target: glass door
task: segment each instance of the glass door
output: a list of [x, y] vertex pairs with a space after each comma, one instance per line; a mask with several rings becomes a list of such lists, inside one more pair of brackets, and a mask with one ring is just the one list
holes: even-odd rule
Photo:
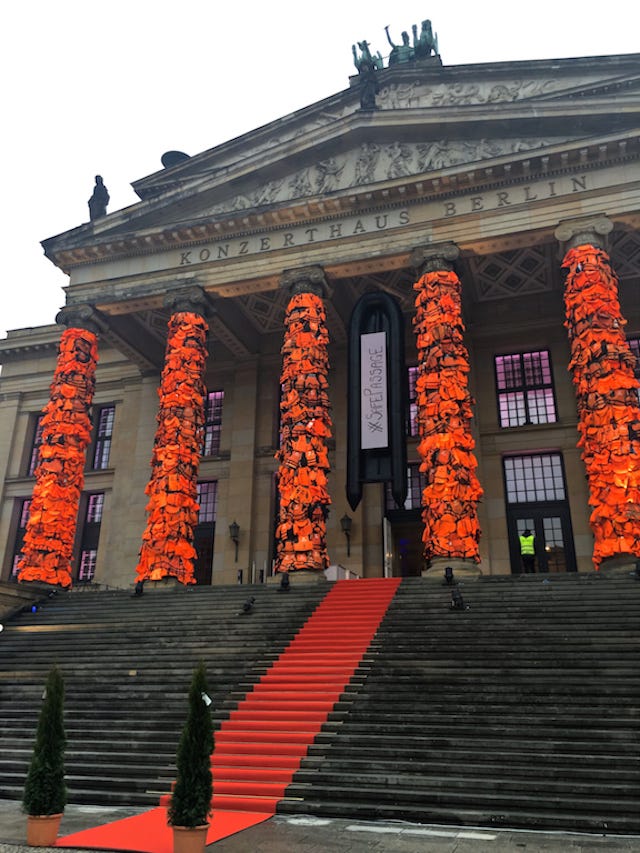
[[544, 508], [536, 507], [524, 507], [510, 508], [508, 515], [509, 538], [512, 572], [517, 575], [523, 571], [519, 538], [526, 528], [535, 534], [535, 571], [542, 573], [556, 573], [576, 570], [575, 554], [568, 507], [564, 505], [557, 505], [553, 507]]

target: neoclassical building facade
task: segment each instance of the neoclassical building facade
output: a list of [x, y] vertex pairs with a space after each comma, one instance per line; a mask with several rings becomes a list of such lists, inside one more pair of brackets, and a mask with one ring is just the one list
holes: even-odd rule
[[[474, 566], [487, 575], [520, 572], [519, 536], [527, 527], [535, 533], [538, 571], [584, 571], [640, 556], [640, 419], [636, 358], [640, 349], [640, 54], [447, 67], [436, 57], [375, 70], [375, 92], [360, 71], [344, 91], [197, 156], [165, 154], [163, 169], [133, 184], [140, 201], [43, 242], [46, 256], [69, 276], [66, 303], [53, 326], [12, 331], [0, 344], [0, 538], [2, 578], [120, 587], [168, 576], [200, 583], [260, 582], [276, 571], [318, 571], [337, 565], [358, 576], [418, 575], [443, 563]], [[392, 335], [383, 314], [388, 307], [400, 318]], [[362, 366], [368, 357], [373, 387], [367, 387]], [[354, 353], [354, 334], [365, 341]], [[366, 319], [354, 333], [354, 316]]]

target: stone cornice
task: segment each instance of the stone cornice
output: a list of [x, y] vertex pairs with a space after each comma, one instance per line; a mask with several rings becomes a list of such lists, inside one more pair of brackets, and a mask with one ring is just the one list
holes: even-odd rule
[[89, 233], [85, 245], [54, 250], [49, 255], [65, 272], [82, 265], [98, 263], [120, 258], [153, 254], [162, 250], [197, 246], [212, 240], [239, 237], [327, 220], [349, 213], [361, 214], [420, 203], [426, 198], [444, 200], [462, 192], [481, 192], [522, 184], [537, 178], [551, 178], [577, 170], [586, 171], [638, 160], [640, 156], [640, 136], [613, 136], [590, 143], [573, 142], [551, 150], [540, 149], [500, 158], [484, 166], [482, 161], [405, 178], [381, 187], [367, 187], [346, 191], [331, 197], [298, 201], [261, 211], [242, 211], [214, 219], [198, 220], [155, 231], [119, 235], [114, 238], [104, 237], [98, 241]]
[[60, 340], [61, 328], [55, 324], [41, 327], [15, 330], [10, 331], [5, 339], [0, 339], [0, 363], [16, 358], [21, 358], [28, 354], [43, 355], [49, 355], [57, 353]]

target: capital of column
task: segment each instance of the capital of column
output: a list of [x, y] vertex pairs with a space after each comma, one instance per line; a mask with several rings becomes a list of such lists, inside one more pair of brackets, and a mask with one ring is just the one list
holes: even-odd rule
[[289, 290], [292, 296], [301, 293], [312, 293], [317, 296], [322, 297], [330, 297], [330, 289], [322, 266], [309, 266], [284, 271], [280, 279], [280, 287]]
[[163, 301], [163, 307], [172, 313], [180, 313], [185, 312], [194, 313], [206, 318], [215, 313], [214, 309], [208, 296], [204, 290], [198, 285], [191, 285], [191, 286], [175, 290], [167, 293]]
[[597, 214], [591, 216], [561, 221], [555, 230], [554, 235], [560, 244], [563, 256], [569, 250], [579, 245], [590, 244], [605, 250], [608, 242], [607, 238], [614, 226], [613, 222], [604, 214]]
[[454, 262], [458, 259], [460, 253], [458, 246], [450, 241], [440, 243], [417, 247], [412, 252], [410, 258], [410, 264], [417, 270], [419, 275], [441, 270], [452, 271]]
[[94, 307], [88, 304], [81, 304], [77, 305], [68, 305], [62, 308], [56, 316], [55, 322], [68, 328], [80, 328], [97, 335], [102, 332], [107, 328], [106, 324], [97, 312]]

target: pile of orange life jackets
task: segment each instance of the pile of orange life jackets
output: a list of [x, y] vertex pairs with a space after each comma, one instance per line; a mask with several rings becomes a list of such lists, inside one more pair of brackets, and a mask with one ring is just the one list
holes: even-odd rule
[[424, 530], [423, 537], [425, 558], [455, 557], [480, 562], [479, 547], [480, 531], [477, 516], [477, 505], [482, 496], [482, 490], [476, 475], [477, 461], [473, 452], [475, 445], [469, 426], [473, 402], [468, 390], [469, 357], [463, 339], [464, 327], [461, 314], [460, 281], [454, 272], [443, 270], [424, 274], [414, 286], [417, 293], [414, 326], [418, 351], [418, 374], [416, 382], [416, 396], [418, 415], [420, 470], [424, 473], [426, 481], [422, 496]]
[[198, 521], [197, 476], [204, 432], [204, 404], [206, 392], [204, 378], [207, 354], [207, 321], [196, 313], [178, 312], [170, 317], [165, 362], [158, 393], [160, 399], [152, 461], [152, 476], [145, 490], [149, 498], [146, 509], [148, 514], [137, 570], [137, 580], [158, 580], [167, 576], [174, 576], [183, 584], [195, 583], [193, 564], [196, 553], [193, 543], [193, 531]]
[[44, 409], [41, 421], [42, 441], [39, 451], [39, 460], [35, 473], [36, 478], [18, 573], [19, 581], [37, 581], [67, 587], [71, 585], [71, 561], [80, 496], [84, 481], [85, 451], [91, 439], [91, 426], [90, 411], [95, 385], [95, 373], [98, 356], [96, 335], [83, 329], [71, 328], [62, 333], [58, 359], [50, 391], [50, 399]]
[[300, 293], [292, 297], [286, 310], [281, 381], [281, 425], [280, 448], [276, 455], [278, 462], [279, 519], [276, 531], [277, 549], [277, 571], [315, 570], [322, 571], [328, 566], [326, 543], [326, 519], [331, 501], [327, 488], [327, 476], [329, 469], [327, 446], [332, 427], [328, 394], [328, 336], [324, 306], [321, 298], [311, 293]]
[[638, 384], [634, 372], [636, 360], [624, 335], [625, 320], [621, 316], [616, 280], [607, 253], [589, 244], [570, 249], [562, 264], [568, 271], [565, 292], [566, 321], [571, 349], [570, 366], [577, 399], [580, 437], [579, 442], [587, 472], [592, 510], [590, 522], [594, 537], [593, 563], [597, 569], [603, 559], [623, 554], [640, 555], [640, 408], [638, 400]]

